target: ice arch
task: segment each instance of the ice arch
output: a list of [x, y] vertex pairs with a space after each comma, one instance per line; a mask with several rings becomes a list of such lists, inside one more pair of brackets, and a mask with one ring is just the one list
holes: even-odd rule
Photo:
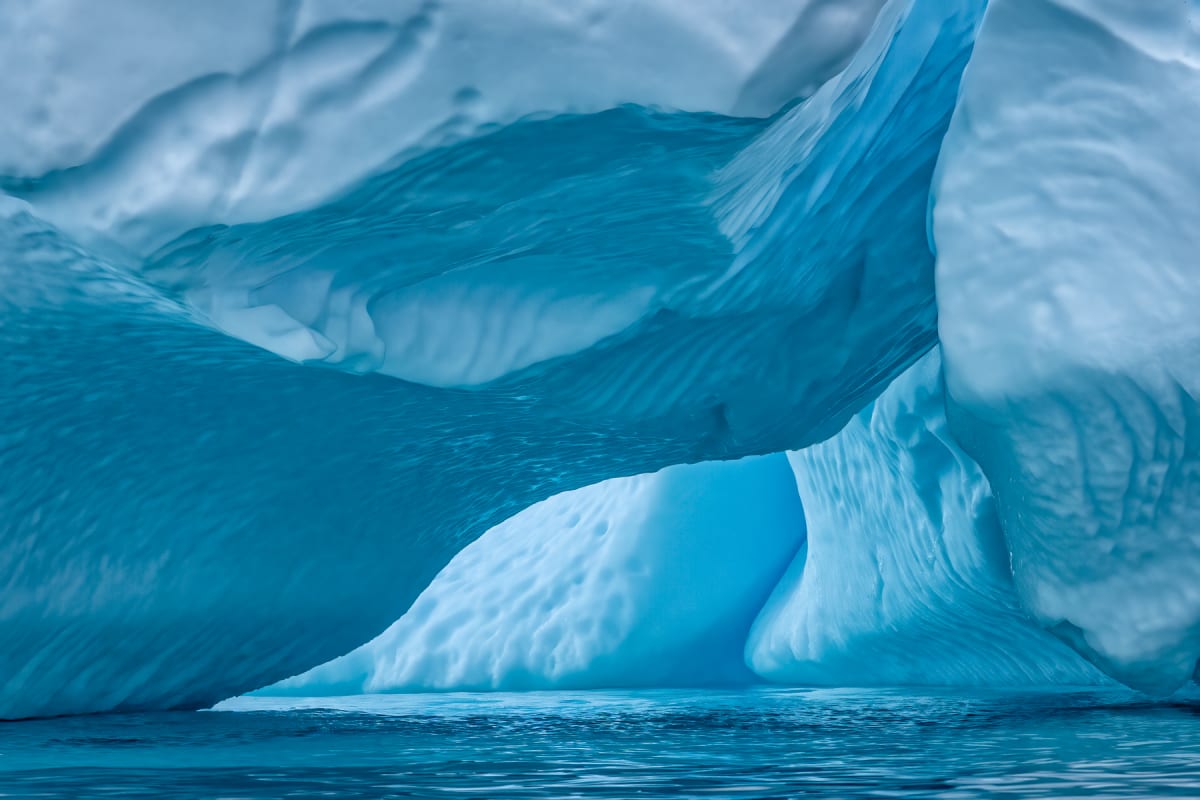
[[[390, 166], [336, 197], [268, 191], [254, 209], [204, 192], [229, 177], [226, 156], [246, 144], [238, 113], [211, 117], [232, 123], [232, 134], [178, 162], [160, 160], [180, 132], [196, 133], [192, 91], [238, 92], [253, 76], [183, 86], [103, 148], [70, 150], [87, 161], [46, 175], [8, 170], [0, 205], [0, 432], [3, 588], [0, 717], [202, 705], [298, 672], [353, 648], [385, 628], [463, 545], [522, 508], [564, 489], [675, 464], [795, 448], [828, 435], [933, 343], [932, 265], [924, 225], [929, 179], [978, 18], [977, 2], [891, 4], [848, 69], [805, 103], [766, 121], [624, 109], [597, 115], [527, 120]], [[440, 262], [420, 250], [441, 242], [397, 237], [415, 214], [433, 231], [463, 205], [436, 189], [465, 164], [494, 161], [505, 145], [510, 163], [539, 167], [531, 194], [505, 184], [462, 219], [468, 249]], [[589, 149], [545, 151], [563, 124], [605, 133], [621, 169], [605, 170]], [[284, 153], [288, 138], [250, 137], [255, 157]], [[286, 196], [306, 206], [282, 217], [268, 199]], [[422, 37], [429, 28], [419, 24], [387, 35]], [[257, 161], [233, 159], [254, 179]], [[669, 236], [645, 220], [677, 224]], [[137, 181], [160, 174], [148, 195]], [[412, 178], [389, 195], [388, 180]], [[197, 171], [161, 172], [165, 162]]]

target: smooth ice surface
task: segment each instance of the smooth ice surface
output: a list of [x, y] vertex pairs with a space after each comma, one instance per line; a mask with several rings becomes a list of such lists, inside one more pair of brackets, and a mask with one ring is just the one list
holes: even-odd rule
[[[0, 576], [0, 717], [201, 705], [284, 678], [351, 650], [393, 622], [459, 549], [515, 512], [560, 491], [674, 464], [794, 449], [829, 435], [935, 341], [931, 257], [924, 232], [928, 186], [981, 8], [963, 2], [890, 4], [847, 69], [804, 103], [766, 120], [623, 107], [600, 113], [531, 118], [406, 156], [409, 141], [337, 108], [344, 99], [373, 102], [374, 80], [440, 33], [434, 6], [411, 24], [341, 24], [302, 36], [280, 51], [316, 69], [296, 72], [273, 57], [247, 69], [239, 33], [205, 70], [236, 70], [196, 81], [163, 66], [167, 90], [139, 82], [123, 101], [130, 110], [78, 128], [110, 141], [61, 140], [75, 168], [40, 175], [53, 148], [32, 142], [2, 186], [22, 199], [0, 198], [0, 473]], [[134, 26], [124, 44], [139, 70], [164, 58], [160, 39]], [[383, 143], [399, 160], [364, 177], [355, 159]], [[262, 75], [312, 86], [296, 95], [255, 92]], [[303, 174], [324, 164], [344, 179], [344, 192]], [[21, 82], [6, 72], [1, 97], [22, 98], [35, 69]], [[298, 123], [258, 136], [276, 112]], [[420, 106], [383, 103], [389, 112], [421, 117]], [[364, 94], [340, 92], [347, 74]], [[65, 13], [61, 26], [88, 23]]]
[[830, 440], [789, 454], [807, 519], [808, 541], [760, 614], [747, 644], [747, 662], [761, 677], [780, 682], [842, 686], [885, 685], [965, 685], [986, 686], [1096, 683], [1104, 678], [1076, 654], [1033, 623], [1017, 606], [1005, 543], [990, 489], [979, 468], [959, 449], [947, 431], [939, 354], [936, 349], [904, 373], [873, 403]]
[[270, 693], [310, 694], [430, 690], [568, 688], [627, 686], [692, 686], [750, 680], [741, 655], [749, 625], [804, 538], [803, 513], [786, 457], [780, 454], [737, 461], [674, 466], [655, 474], [616, 479], [553, 497], [525, 510], [491, 530], [460, 552], [399, 620], [381, 636], [347, 656], [266, 690]]
[[1109, 673], [1136, 687], [1170, 692], [1192, 676], [1200, 650], [1200, 265], [1200, 9], [1191, 1], [1161, 0], [1134, 4], [1105, 0], [994, 0], [989, 7], [939, 165], [933, 216], [940, 334], [944, 350], [951, 427], [994, 485], [1021, 601], [1032, 614]]

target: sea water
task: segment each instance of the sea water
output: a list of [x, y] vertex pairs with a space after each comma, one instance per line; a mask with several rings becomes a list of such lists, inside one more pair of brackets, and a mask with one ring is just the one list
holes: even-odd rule
[[382, 695], [335, 698], [238, 698], [209, 711], [75, 717], [0, 724], [0, 796], [56, 798], [142, 797], [169, 798], [636, 797], [1200, 797], [1200, 696], [1154, 700], [1125, 691], [1025, 692], [896, 691], [753, 688], [733, 691], [562, 692], [505, 694]]

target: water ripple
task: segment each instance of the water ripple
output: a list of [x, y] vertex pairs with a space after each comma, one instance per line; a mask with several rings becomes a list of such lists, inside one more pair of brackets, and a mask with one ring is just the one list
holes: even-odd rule
[[857, 797], [946, 798], [1200, 796], [1200, 700], [1186, 698], [1160, 703], [1121, 691], [997, 693], [907, 693], [895, 691], [761, 689], [724, 692], [667, 691], [570, 693], [405, 695], [315, 699], [245, 698], [221, 704], [214, 712], [149, 714], [33, 721], [0, 726], [0, 796], [93, 798], [136, 796], [181, 798], [626, 797]]

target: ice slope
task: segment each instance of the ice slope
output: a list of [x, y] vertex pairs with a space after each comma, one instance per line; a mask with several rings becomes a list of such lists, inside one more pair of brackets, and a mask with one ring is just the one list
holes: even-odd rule
[[[225, 169], [225, 155], [249, 142], [286, 177], [288, 165], [330, 163], [350, 176], [361, 142], [312, 136], [294, 163], [280, 139], [242, 135], [259, 130], [202, 89], [237, 93], [252, 76], [184, 82], [102, 146], [78, 145], [78, 167], [51, 173], [11, 172], [0, 212], [0, 474], [0, 638], [0, 717], [201, 705], [281, 679], [353, 649], [394, 621], [460, 548], [513, 513], [560, 491], [675, 464], [791, 449], [828, 436], [934, 342], [932, 262], [924, 234], [928, 184], [980, 9], [964, 2], [891, 4], [846, 70], [804, 103], [766, 121], [623, 107], [603, 113], [528, 119], [401, 159], [312, 207], [233, 226], [250, 207], [211, 201], [207, 188], [243, 174], [257, 186], [261, 172]], [[196, 133], [197, 116], [229, 130], [197, 158], [171, 132]], [[162, 48], [133, 28], [122, 39], [129, 63], [156, 65]], [[271, 196], [306, 205], [323, 192], [279, 191], [267, 180], [253, 215], [276, 213]], [[25, 97], [10, 71], [0, 97]], [[305, 55], [334, 68], [336, 57]]]
[[778, 454], [739, 461], [674, 466], [650, 475], [615, 479], [555, 496], [525, 510], [491, 530], [460, 552], [399, 620], [378, 638], [347, 656], [268, 689], [266, 693], [333, 694], [387, 691], [706, 685], [750, 680], [742, 655], [745, 636], [762, 603], [804, 539], [803, 513], [786, 458]]
[[763, 677], [776, 682], [841, 686], [954, 685], [990, 686], [1097, 683], [1104, 679], [1093, 667], [1026, 617], [1017, 604], [1004, 539], [989, 486], [977, 466], [958, 448], [946, 427], [939, 354], [936, 349], [908, 370], [837, 435], [823, 443], [789, 454], [807, 519], [808, 541], [757, 618], [746, 647], [747, 664]]
[[937, 289], [951, 428], [995, 486], [1020, 600], [1040, 621], [1120, 681], [1149, 690], [1169, 692], [1192, 676], [1200, 651], [1200, 203], [1200, 8], [1192, 0], [1124, 3], [1113, 0], [992, 0], [940, 161], [932, 228], [938, 256]]

